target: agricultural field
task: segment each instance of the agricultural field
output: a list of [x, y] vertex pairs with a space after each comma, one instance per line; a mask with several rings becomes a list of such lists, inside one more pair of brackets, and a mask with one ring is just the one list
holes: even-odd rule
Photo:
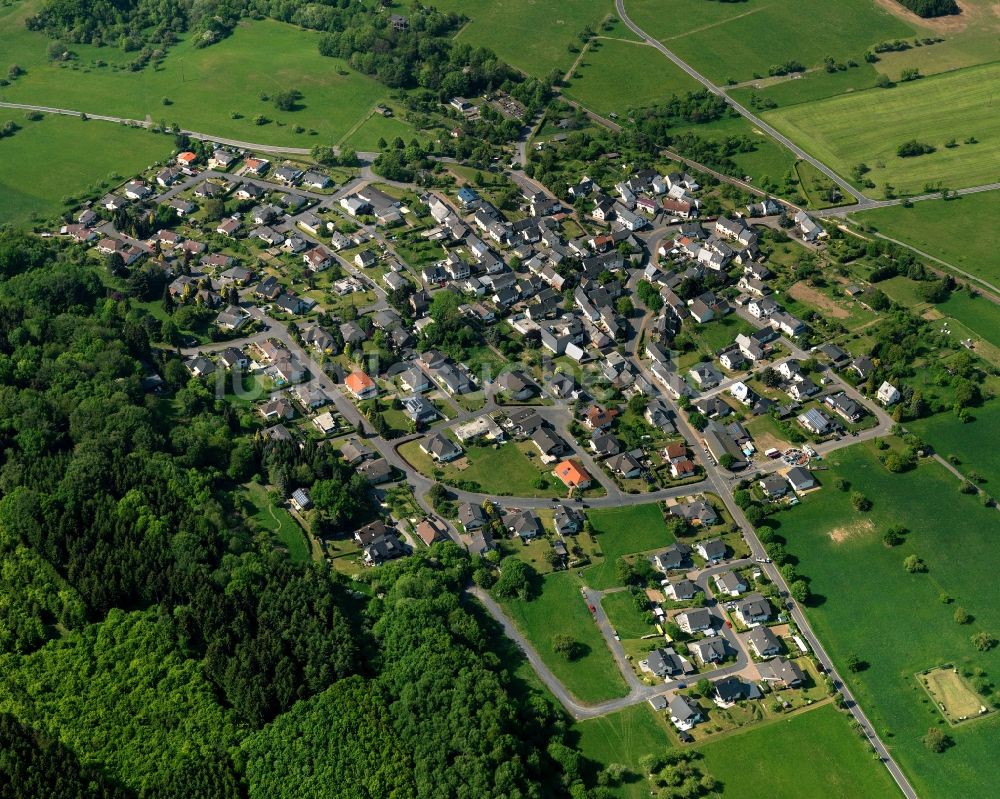
[[869, 0], [842, 0], [834, 4], [820, 0], [750, 0], [744, 3], [707, 3], [702, 0], [671, 0], [667, 14], [663, 0], [627, 0], [626, 11], [637, 24], [698, 70], [718, 83], [749, 80], [757, 75], [766, 76], [770, 66], [795, 60], [808, 67], [820, 66], [828, 55], [845, 63], [850, 57], [861, 63], [863, 54], [869, 47], [882, 40], [913, 37], [914, 28]]
[[[627, 693], [625, 684], [615, 661], [589, 611], [579, 590], [580, 584], [577, 578], [569, 572], [559, 572], [543, 577], [540, 595], [530, 600], [512, 600], [503, 603], [505, 611], [534, 646], [545, 663], [573, 695], [582, 702], [594, 703], [622, 696]], [[581, 646], [582, 654], [571, 662], [553, 650], [552, 639], [556, 633], [569, 635]]]
[[[982, 786], [1000, 780], [1000, 769], [991, 755], [1000, 726], [997, 715], [945, 730], [955, 743], [944, 755], [930, 752], [921, 742], [928, 729], [946, 723], [914, 676], [921, 671], [952, 663], [990, 703], [1000, 700], [995, 684], [1000, 671], [1000, 651], [979, 652], [969, 639], [977, 632], [1000, 633], [1000, 589], [994, 579], [1000, 560], [995, 541], [997, 511], [958, 491], [959, 481], [939, 464], [930, 461], [905, 474], [891, 474], [879, 463], [875, 447], [863, 444], [836, 452], [826, 459], [825, 489], [803, 500], [801, 505], [776, 517], [777, 531], [798, 560], [797, 570], [810, 578], [815, 600], [808, 610], [813, 626], [880, 734], [911, 779], [918, 795], [948, 798], [981, 795]], [[863, 492], [875, 505], [864, 515], [852, 509], [850, 493], [834, 489], [837, 477], [850, 481], [850, 490]], [[882, 536], [890, 526], [906, 528], [903, 545], [884, 546]], [[908, 573], [903, 567], [903, 558], [914, 554], [926, 564], [926, 573]], [[868, 666], [853, 674], [843, 664], [853, 654]], [[957, 606], [966, 609], [972, 620], [962, 625], [954, 620]]]
[[[577, 56], [568, 49], [572, 46], [582, 47], [578, 35], [589, 25], [598, 31], [599, 23], [613, 11], [613, 5], [605, 0], [561, 0], [556, 7], [542, 0], [493, 0], [486, 4], [479, 0], [440, 0], [434, 4], [441, 10], [463, 13], [471, 20], [457, 35], [457, 41], [491, 49], [508, 63], [529, 75], [544, 79], [552, 70], [566, 72]], [[623, 25], [615, 24], [608, 36], [628, 35]]]
[[586, 570], [584, 576], [589, 587], [601, 590], [619, 585], [615, 573], [615, 562], [622, 556], [666, 547], [676, 540], [667, 530], [659, 503], [646, 504], [588, 511], [588, 516], [604, 556], [603, 562]]
[[575, 68], [563, 92], [567, 96], [578, 101], [590, 109], [605, 116], [613, 112], [622, 113], [631, 108], [637, 108], [667, 101], [674, 94], [680, 95], [699, 89], [700, 85], [649, 45], [616, 40], [595, 40], [587, 50]]
[[[929, 186], [957, 188], [991, 182], [1000, 171], [1000, 147], [995, 146], [1000, 132], [1000, 117], [990, 103], [1000, 74], [1000, 62], [902, 84], [889, 89], [873, 89], [768, 112], [764, 116], [771, 124], [842, 174], [849, 174], [856, 165], [864, 162], [871, 170], [866, 176], [878, 186], [870, 193], [884, 195], [887, 183], [898, 193], [920, 194]], [[915, 157], [899, 157], [897, 147], [913, 139], [935, 148], [935, 152]], [[956, 146], [945, 147], [953, 139]]]
[[874, 87], [878, 72], [872, 65], [858, 60], [858, 66], [846, 70], [829, 73], [822, 69], [815, 69], [791, 76], [761, 79], [743, 83], [729, 91], [730, 95], [748, 107], [754, 107], [754, 97], [772, 101], [779, 107], [783, 107]]
[[[243, 22], [231, 36], [208, 48], [195, 48], [188, 39], [171, 48], [161, 66], [132, 72], [116, 65], [130, 56], [116, 49], [73, 45], [78, 58], [68, 64], [52, 64], [46, 59], [47, 36], [24, 29], [24, 20], [39, 4], [33, 0], [0, 10], [0, 51], [28, 72], [0, 91], [1, 100], [74, 109], [85, 112], [181, 124], [184, 128], [241, 140], [302, 147], [336, 142], [385, 97], [387, 90], [376, 81], [347, 67], [346, 61], [320, 56], [318, 48], [320, 33], [269, 20]], [[298, 110], [282, 113], [269, 101], [260, 98], [292, 87], [303, 93]], [[261, 126], [254, 123], [258, 114], [270, 120]], [[99, 59], [108, 62], [106, 66], [95, 66]]]
[[949, 666], [942, 666], [916, 676], [946, 719], [951, 725], [974, 719], [982, 715], [984, 706], [981, 698], [966, 682], [956, 668]]
[[24, 112], [0, 108], [0, 125], [12, 120], [22, 128], [14, 135], [0, 139], [0, 223], [25, 224], [34, 219], [52, 218], [63, 211], [63, 199], [107, 188], [173, 153], [173, 138], [105, 122], [85, 121], [71, 117], [48, 115], [37, 121], [27, 121]]
[[929, 200], [915, 203], [909, 208], [894, 206], [852, 215], [852, 219], [876, 230], [886, 236], [900, 240], [996, 286], [1000, 286], [1000, 254], [993, 239], [987, 235], [976, 235], [974, 231], [984, 231], [992, 229], [1000, 217], [1000, 192], [985, 192], [947, 200]]

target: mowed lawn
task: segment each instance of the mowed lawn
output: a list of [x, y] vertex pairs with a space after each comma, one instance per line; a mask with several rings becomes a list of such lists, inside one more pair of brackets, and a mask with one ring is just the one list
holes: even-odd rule
[[[570, 572], [557, 572], [543, 578], [541, 595], [529, 601], [515, 600], [504, 602], [504, 609], [522, 632], [534, 646], [543, 660], [557, 677], [576, 698], [585, 703], [595, 703], [623, 696], [628, 692], [617, 665], [580, 592], [580, 582]], [[553, 650], [553, 636], [567, 634], [582, 647], [583, 652], [576, 660], [570, 661]]]
[[1000, 219], [1000, 192], [993, 191], [958, 197], [951, 200], [931, 200], [915, 203], [909, 208], [894, 206], [852, 215], [857, 221], [874, 226], [882, 234], [905, 242], [995, 285], [1000, 285], [1000, 252], [994, 236], [979, 233], [996, 230]]
[[601, 590], [619, 585], [615, 573], [615, 563], [620, 556], [667, 547], [676, 540], [665, 526], [660, 506], [656, 503], [588, 511], [588, 515], [604, 557], [603, 562], [586, 570], [584, 574], [586, 582], [590, 587]]
[[568, 96], [602, 115], [666, 102], [673, 95], [682, 95], [701, 88], [699, 84], [656, 50], [647, 45], [617, 40], [597, 40], [588, 50], [578, 65], [563, 91]]
[[[1000, 765], [994, 755], [1000, 720], [996, 715], [947, 730], [956, 745], [940, 756], [927, 750], [920, 741], [930, 726], [937, 726], [941, 717], [913, 676], [919, 671], [949, 662], [968, 669], [982, 668], [992, 683], [1000, 673], [1000, 651], [980, 653], [971, 645], [970, 636], [980, 629], [1000, 635], [1000, 549], [997, 545], [1000, 517], [996, 510], [985, 508], [978, 499], [958, 493], [958, 480], [941, 466], [931, 461], [906, 474], [891, 474], [877, 461], [875, 448], [861, 444], [835, 453], [825, 461], [831, 470], [823, 480], [826, 488], [804, 500], [800, 506], [777, 517], [788, 550], [799, 559], [797, 570], [809, 577], [819, 604], [807, 609], [816, 631], [883, 738], [910, 777], [918, 794], [944, 799], [984, 795], [984, 787], [1000, 783]], [[837, 476], [846, 479], [875, 503], [871, 513], [860, 514], [851, 507], [850, 494], [833, 488]], [[880, 539], [889, 525], [908, 528], [905, 544], [887, 549]], [[928, 565], [927, 573], [911, 574], [902, 569], [903, 558], [914, 553]], [[866, 670], [852, 675], [843, 664], [852, 653], [871, 665]], [[966, 626], [954, 623], [955, 606], [965, 607], [975, 620]], [[993, 447], [995, 424], [980, 427], [982, 446]]]
[[915, 29], [868, 0], [757, 0], [735, 3], [693, 0], [626, 0], [626, 10], [633, 21], [702, 73], [720, 83], [730, 79], [741, 81], [751, 79], [756, 74], [767, 76], [770, 66], [796, 59], [807, 67], [819, 66], [828, 55], [844, 62], [851, 57], [861, 63], [863, 54], [871, 45], [883, 40], [912, 37]]
[[259, 484], [251, 483], [246, 485], [246, 497], [253, 507], [254, 513], [251, 517], [260, 529], [268, 532], [276, 544], [287, 549], [289, 559], [294, 562], [304, 562], [310, 559], [309, 544], [301, 527], [284, 507], [274, 507], [271, 501], [267, 489]]
[[[596, 31], [599, 23], [614, 10], [610, 0], [561, 0], [557, 3], [546, 0], [438, 0], [434, 5], [441, 10], [465, 14], [471, 20], [457, 35], [457, 41], [491, 49], [508, 63], [527, 74], [544, 79], [554, 68], [564, 72], [572, 65], [577, 54], [569, 52], [569, 45], [583, 46], [577, 36], [590, 24]], [[626, 35], [624, 26], [617, 24], [612, 35]]]
[[989, 443], [992, 437], [995, 442], [1000, 434], [1000, 401], [994, 400], [972, 411], [975, 421], [964, 424], [955, 414], [941, 414], [925, 419], [908, 422], [906, 426], [933, 446], [936, 452], [947, 458], [953, 455], [959, 459], [958, 469], [964, 473], [976, 472], [987, 480], [982, 486], [987, 493], [1000, 497], [1000, 448]]
[[[927, 185], [955, 188], [993, 182], [1000, 176], [1000, 115], [993, 99], [1000, 81], [1000, 62], [897, 85], [890, 89], [873, 89], [768, 112], [764, 118], [815, 156], [843, 174], [848, 174], [856, 164], [865, 163], [872, 169], [868, 176], [878, 186], [870, 193], [882, 195], [884, 184], [891, 184], [898, 193], [922, 193]], [[923, 156], [902, 158], [895, 153], [900, 144], [913, 139], [937, 148], [935, 152]], [[959, 144], [951, 149], [943, 145], [952, 138]], [[979, 144], [963, 144], [969, 136], [978, 140]]]
[[64, 211], [63, 198], [78, 195], [103, 182], [109, 186], [130, 175], [168, 157], [173, 151], [173, 138], [109, 123], [48, 115], [37, 121], [27, 121], [23, 112], [0, 108], [0, 125], [11, 119], [22, 128], [14, 135], [0, 139], [0, 223], [26, 224], [34, 218], [48, 219]]
[[[73, 46], [79, 57], [69, 65], [49, 64], [44, 53], [50, 40], [42, 34], [24, 30], [22, 14], [36, 4], [25, 3], [0, 18], [0, 53], [8, 47], [28, 73], [2, 89], [3, 100], [73, 109], [91, 113], [177, 123], [187, 129], [245, 141], [303, 147], [333, 143], [369, 114], [374, 105], [387, 95], [387, 90], [372, 78], [358, 73], [341, 60], [321, 56], [318, 51], [320, 33], [269, 20], [242, 22], [231, 36], [212, 46], [197, 50], [188, 39], [171, 48], [161, 68], [150, 66], [139, 72], [92, 65], [99, 58], [116, 65], [134, 57], [117, 49]], [[294, 88], [304, 94], [298, 111], [279, 112], [273, 102], [259, 97]], [[253, 120], [258, 114], [272, 121], [258, 127]], [[233, 120], [233, 112], [243, 116]]]
[[895, 799], [899, 792], [886, 769], [871, 756], [865, 743], [851, 730], [848, 717], [829, 704], [763, 726], [751, 728], [701, 748], [703, 754], [702, 767], [723, 784], [723, 797], [743, 799], [773, 799], [777, 797], [863, 797], [867, 799]]

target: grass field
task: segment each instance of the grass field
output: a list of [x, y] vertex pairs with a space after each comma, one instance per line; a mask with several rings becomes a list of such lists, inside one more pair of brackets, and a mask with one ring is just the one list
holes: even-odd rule
[[586, 582], [591, 587], [597, 589], [611, 588], [618, 584], [615, 574], [615, 562], [620, 556], [665, 547], [674, 542], [674, 537], [667, 531], [659, 505], [655, 503], [617, 508], [593, 510], [587, 513], [605, 558], [602, 563], [587, 569], [585, 573]]
[[1000, 216], [1000, 192], [994, 191], [965, 196], [946, 201], [931, 200], [915, 203], [909, 208], [894, 206], [853, 215], [858, 222], [873, 226], [882, 234], [908, 243], [996, 286], [1000, 286], [1000, 252], [991, 236], [976, 235], [975, 231], [985, 231], [995, 226]]
[[[148, 67], [139, 72], [92, 65], [99, 58], [113, 64], [132, 57], [116, 49], [73, 45], [79, 59], [68, 66], [48, 63], [46, 56], [48, 37], [25, 29], [23, 20], [39, 5], [33, 0], [0, 10], [0, 50], [10, 62], [18, 62], [28, 73], [0, 91], [0, 99], [132, 118], [179, 123], [184, 128], [242, 140], [305, 147], [337, 141], [388, 93], [377, 81], [348, 68], [345, 62], [319, 55], [317, 44], [321, 34], [274, 21], [242, 22], [232, 36], [210, 47], [198, 49], [186, 40], [171, 48], [161, 68]], [[293, 87], [304, 94], [298, 111], [280, 113], [272, 102], [261, 100], [260, 93], [270, 94]], [[259, 113], [273, 121], [259, 127], [253, 120]], [[232, 112], [242, 114], [242, 119], [231, 119]], [[295, 133], [296, 124], [308, 132]]]
[[[541, 463], [531, 442], [509, 442], [497, 448], [489, 446], [467, 446], [463, 457], [451, 463], [437, 464], [419, 449], [421, 438], [400, 446], [400, 454], [419, 471], [429, 476], [434, 476], [436, 471], [440, 471], [443, 479], [478, 483], [482, 492], [504, 495], [542, 497], [564, 495], [562, 483], [551, 474], [552, 468]], [[546, 487], [540, 489], [536, 483], [540, 479], [546, 480]]]
[[564, 91], [566, 95], [602, 115], [665, 102], [674, 94], [681, 95], [700, 88], [699, 84], [650, 46], [615, 40], [597, 40], [588, 50], [576, 68]]
[[635, 605], [632, 594], [628, 591], [621, 591], [603, 596], [601, 604], [609, 619], [622, 639], [638, 639], [655, 631], [651, 625], [647, 624]]
[[[899, 795], [887, 772], [866, 753], [864, 744], [850, 729], [847, 718], [828, 704], [730, 735], [721, 740], [697, 747], [703, 757], [698, 766], [719, 781], [721, 796], [734, 799], [773, 799], [777, 797], [863, 797], [867, 799], [889, 799]], [[662, 722], [645, 703], [605, 717], [576, 724], [573, 730], [579, 734], [579, 747], [587, 757], [601, 764], [622, 763], [633, 773], [623, 784], [612, 792], [622, 799], [639, 799], [650, 796], [650, 784], [641, 774], [640, 761], [644, 755], [660, 753], [673, 745]]]
[[781, 183], [784, 176], [794, 169], [796, 160], [792, 153], [741, 117], [734, 117], [707, 124], [702, 124], [678, 127], [672, 131], [676, 134], [684, 132], [694, 134], [708, 140], [721, 140], [729, 137], [748, 136], [758, 145], [754, 151], [734, 154], [731, 158], [739, 167], [743, 174], [750, 177], [754, 185], [762, 185], [766, 179], [774, 183]]
[[[545, 0], [492, 0], [488, 4], [478, 0], [439, 0], [435, 4], [440, 10], [460, 12], [469, 17], [471, 21], [457, 34], [457, 40], [476, 46], [488, 47], [513, 66], [527, 74], [542, 78], [555, 69], [566, 72], [577, 55], [568, 51], [569, 45], [582, 46], [578, 36], [588, 24], [596, 28], [603, 18], [613, 11], [613, 4], [605, 0], [561, 0], [556, 6]], [[624, 35], [624, 26], [617, 24], [609, 35]]]
[[78, 195], [105, 181], [110, 185], [170, 155], [173, 150], [172, 138], [102, 122], [81, 120], [70, 117], [46, 116], [35, 122], [26, 121], [23, 112], [0, 109], [0, 125], [10, 119], [23, 128], [13, 136], [0, 139], [0, 223], [28, 223], [33, 217], [46, 218], [58, 215], [63, 209], [63, 197]]
[[841, 0], [834, 4], [821, 0], [751, 0], [741, 3], [711, 3], [699, 0], [627, 0], [626, 9], [636, 23], [701, 72], [720, 83], [729, 79], [748, 80], [756, 74], [767, 76], [770, 66], [795, 59], [808, 67], [819, 66], [828, 55], [842, 61], [852, 58], [860, 62], [864, 51], [881, 40], [912, 37], [914, 28], [867, 0]]
[[760, 88], [754, 85], [742, 86], [731, 90], [730, 94], [736, 99], [745, 104], [750, 104], [753, 95], [773, 100], [781, 107], [812, 101], [844, 93], [874, 87], [877, 75], [876, 69], [871, 65], [859, 60], [859, 65], [846, 70], [828, 73], [823, 69], [816, 69], [796, 76], [778, 80], [765, 80]]
[[828, 704], [772, 723], [736, 734], [721, 741], [703, 746], [703, 767], [724, 785], [723, 795], [748, 799], [772, 799], [776, 797], [864, 797], [868, 799], [891, 799], [898, 796], [898, 791], [887, 771], [867, 752], [865, 743], [851, 730], [846, 716]]
[[964, 473], [971, 471], [977, 472], [987, 480], [983, 487], [989, 494], [1000, 495], [1000, 448], [984, 445], [1000, 428], [1000, 401], [995, 400], [973, 410], [974, 422], [964, 423], [954, 414], [941, 414], [925, 419], [908, 422], [907, 426], [933, 446], [937, 452], [945, 457], [956, 456], [960, 461], [958, 468]]
[[265, 530], [270, 534], [276, 545], [284, 547], [287, 551], [289, 559], [293, 562], [304, 562], [310, 560], [310, 550], [304, 531], [285, 508], [274, 506], [271, 502], [266, 488], [260, 484], [250, 483], [246, 486], [246, 497], [256, 511], [251, 517], [260, 530]]
[[[623, 678], [579, 591], [579, 583], [575, 576], [567, 571], [544, 576], [541, 595], [529, 601], [514, 600], [504, 603], [505, 610], [535, 647], [543, 660], [571, 693], [581, 701], [593, 703], [622, 696], [627, 693]], [[552, 649], [552, 637], [558, 634], [568, 634], [583, 648], [583, 654], [574, 661], [568, 661]]]
[[[817, 602], [808, 611], [816, 631], [887, 744], [911, 778], [918, 795], [944, 798], [983, 796], [983, 787], [1000, 781], [1000, 766], [992, 755], [1000, 726], [996, 715], [949, 731], [956, 745], [941, 756], [928, 751], [920, 741], [928, 728], [944, 721], [913, 675], [946, 662], [974, 675], [981, 668], [986, 693], [1000, 672], [1000, 651], [978, 652], [969, 641], [975, 631], [1000, 632], [1000, 588], [995, 579], [1000, 557], [996, 544], [997, 512], [958, 492], [958, 480], [937, 463], [925, 463], [910, 473], [890, 474], [877, 460], [874, 449], [864, 444], [839, 451], [827, 458], [826, 489], [807, 498], [797, 508], [776, 518], [788, 549], [799, 559], [798, 571], [809, 576]], [[863, 516], [852, 509], [849, 493], [828, 488], [841, 476], [874, 501], [873, 511]], [[880, 540], [890, 524], [907, 528], [905, 544], [887, 549]], [[927, 565], [927, 574], [909, 574], [902, 567], [903, 558], [916, 553]], [[842, 667], [852, 653], [871, 665], [855, 675]], [[975, 620], [962, 626], [952, 620], [955, 606], [965, 607]], [[980, 428], [981, 442], [989, 440], [991, 427]]]
[[[764, 117], [782, 132], [842, 174], [849, 174], [855, 165], [864, 162], [872, 169], [868, 176], [879, 187], [871, 193], [883, 193], [884, 184], [891, 184], [898, 193], [922, 193], [927, 185], [955, 188], [993, 182], [1000, 173], [1000, 117], [992, 103], [1000, 73], [1000, 62], [899, 85], [891, 89], [873, 89], [768, 112]], [[935, 153], [903, 159], [895, 153], [898, 146], [912, 138], [935, 147]], [[954, 149], [943, 146], [952, 137], [959, 143]], [[975, 137], [979, 144], [963, 144], [968, 137]]]
[[[397, 137], [403, 138], [407, 143], [414, 134], [414, 130], [409, 124], [397, 117], [386, 118], [379, 114], [373, 114], [356, 128], [346, 134], [338, 143], [343, 146], [349, 147], [357, 151], [368, 152], [378, 151], [378, 141], [383, 138], [389, 144]], [[425, 130], [422, 135], [428, 135]]]
[[917, 677], [948, 722], [954, 725], [980, 716], [983, 705], [981, 698], [968, 686], [954, 667], [934, 669]]
[[938, 311], [960, 322], [974, 334], [983, 338], [996, 347], [1000, 347], [1000, 306], [982, 297], [972, 297], [966, 292], [953, 292], [947, 301], [936, 306]]

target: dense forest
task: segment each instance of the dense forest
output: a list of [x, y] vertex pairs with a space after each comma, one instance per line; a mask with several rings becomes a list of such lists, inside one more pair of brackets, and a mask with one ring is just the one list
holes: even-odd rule
[[247, 520], [239, 500], [240, 482], [257, 478], [283, 493], [308, 484], [327, 497], [327, 532], [334, 535], [371, 516], [366, 485], [342, 465], [330, 447], [263, 445], [241, 418], [194, 378], [162, 396], [143, 393], [141, 377], [177, 361], [171, 352], [149, 346], [144, 313], [116, 288], [117, 281], [77, 251], [21, 233], [0, 230], [0, 554], [0, 796], [7, 797], [304, 797], [600, 797], [604, 790], [584, 783], [594, 772], [563, 740], [565, 721], [546, 700], [514, 682], [494, 631], [462, 594], [474, 566], [465, 552], [449, 543], [367, 572], [351, 584], [320, 563], [294, 564]]
[[929, 18], [957, 14], [961, 13], [961, 9], [955, 0], [898, 0], [899, 3], [911, 11], [924, 18]]

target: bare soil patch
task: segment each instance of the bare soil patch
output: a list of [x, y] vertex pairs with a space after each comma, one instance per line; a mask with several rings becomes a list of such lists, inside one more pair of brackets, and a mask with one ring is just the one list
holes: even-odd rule
[[[963, 31], [971, 24], [981, 17], [984, 9], [966, 0], [956, 0], [961, 10], [962, 14], [933, 18], [923, 18], [908, 9], [895, 0], [875, 0], [878, 5], [895, 16], [911, 24], [939, 33], [958, 33]], [[996, 5], [992, 9], [996, 14]]]
[[930, 696], [941, 713], [950, 724], [956, 724], [988, 714], [988, 710], [982, 700], [965, 682], [954, 667], [941, 667], [916, 676]]
[[792, 285], [788, 291], [793, 298], [814, 306], [835, 319], [844, 319], [850, 317], [850, 312], [839, 305], [831, 298], [804, 282], [800, 281]]
[[842, 543], [848, 539], [874, 531], [874, 523], [868, 519], [864, 519], [853, 524], [840, 526], [829, 531], [829, 536], [834, 543]]

